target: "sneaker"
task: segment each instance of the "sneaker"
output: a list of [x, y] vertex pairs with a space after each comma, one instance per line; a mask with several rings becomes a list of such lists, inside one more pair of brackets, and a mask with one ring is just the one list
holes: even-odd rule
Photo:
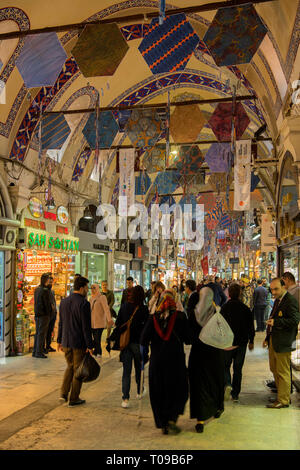
[[129, 408], [129, 403], [127, 399], [126, 399], [122, 401], [122, 406], [121, 404], [122, 408]]
[[68, 406], [71, 407], [78, 406], [76, 405], [81, 405], [87, 402], [86, 401], [86, 400], [79, 399], [77, 400], [72, 402], [70, 401]]
[[231, 385], [227, 385], [225, 388], [224, 396], [224, 400], [226, 400], [226, 401], [230, 399], [231, 392], [232, 388]]
[[61, 401], [67, 402], [68, 400], [68, 396], [63, 394], [59, 397], [60, 402]]
[[144, 386], [143, 393], [141, 394], [137, 394], [136, 397], [138, 399], [140, 399], [145, 396], [147, 391], [145, 387]]
[[55, 349], [50, 346], [48, 349], [48, 352], [56, 352], [56, 349]]

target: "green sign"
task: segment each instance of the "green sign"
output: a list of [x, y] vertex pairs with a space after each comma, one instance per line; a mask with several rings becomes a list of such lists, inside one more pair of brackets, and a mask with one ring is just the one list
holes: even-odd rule
[[45, 234], [40, 234], [32, 232], [28, 234], [28, 245], [30, 248], [36, 246], [42, 249], [56, 250], [71, 251], [79, 251], [79, 241], [56, 237], [56, 238], [51, 236], [49, 237]]

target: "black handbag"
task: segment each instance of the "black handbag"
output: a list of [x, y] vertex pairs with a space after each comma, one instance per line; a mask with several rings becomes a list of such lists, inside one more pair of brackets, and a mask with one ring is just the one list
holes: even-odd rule
[[80, 381], [83, 382], [89, 382], [93, 381], [97, 379], [100, 373], [101, 368], [97, 361], [94, 358], [89, 352], [87, 352], [84, 357], [80, 365], [77, 369], [75, 373], [75, 378]]

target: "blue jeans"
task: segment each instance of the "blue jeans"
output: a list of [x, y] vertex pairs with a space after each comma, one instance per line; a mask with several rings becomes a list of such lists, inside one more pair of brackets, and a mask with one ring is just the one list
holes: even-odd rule
[[[241, 389], [242, 375], [242, 370], [245, 358], [247, 348], [247, 344], [230, 351], [224, 351], [225, 355], [225, 385], [231, 385], [232, 387], [231, 395], [234, 397], [238, 397]], [[231, 376], [230, 369], [233, 361], [233, 377], [231, 381]]]
[[120, 360], [123, 364], [122, 387], [122, 399], [125, 400], [125, 399], [129, 400], [130, 396], [131, 373], [132, 371], [132, 363], [134, 360], [135, 373], [135, 377], [137, 385], [137, 392], [139, 395], [140, 391], [141, 369], [141, 362], [140, 345], [135, 343], [131, 343], [120, 353]]

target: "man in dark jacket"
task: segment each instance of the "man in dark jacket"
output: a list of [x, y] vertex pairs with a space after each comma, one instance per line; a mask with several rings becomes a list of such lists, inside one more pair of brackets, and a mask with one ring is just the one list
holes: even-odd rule
[[259, 287], [255, 288], [253, 296], [254, 314], [256, 321], [256, 331], [259, 332], [265, 331], [265, 324], [264, 320], [265, 312], [267, 306], [268, 300], [268, 293], [267, 288], [263, 287], [263, 283], [262, 279], [257, 281], [258, 286]]
[[188, 296], [186, 311], [188, 318], [190, 318], [190, 317], [194, 311], [196, 306], [199, 301], [199, 294], [197, 291], [196, 281], [190, 279], [186, 281], [185, 287], [185, 291]]
[[267, 321], [267, 334], [262, 347], [269, 347], [269, 359], [270, 369], [274, 375], [277, 391], [277, 397], [266, 407], [278, 409], [288, 407], [290, 403], [291, 379], [290, 365], [291, 361], [291, 352], [296, 349], [296, 338], [298, 331], [298, 326], [300, 319], [299, 306], [297, 301], [285, 288], [281, 283], [280, 278], [276, 278], [271, 281], [270, 287], [272, 294], [276, 299], [269, 319]]
[[[255, 336], [253, 316], [250, 309], [240, 300], [241, 294], [241, 286], [237, 284], [231, 284], [229, 288], [229, 295], [230, 299], [227, 303], [223, 305], [220, 312], [228, 323], [234, 334], [233, 349], [228, 351], [224, 351], [225, 355], [225, 399], [229, 399], [229, 394], [231, 394], [233, 401], [237, 402], [241, 388], [242, 376], [242, 370], [248, 344], [249, 350], [253, 350], [254, 346], [254, 336]], [[233, 379], [231, 379], [230, 369], [233, 361]]]
[[57, 316], [57, 309], [55, 297], [55, 294], [52, 288], [54, 279], [50, 272], [49, 275], [49, 282], [48, 286], [51, 306], [51, 312], [50, 317], [47, 334], [46, 337], [46, 353], [53, 352], [57, 351], [55, 349], [51, 347], [52, 337], [52, 336], [54, 329]]
[[215, 277], [215, 282], [211, 281], [205, 286], [208, 287], [212, 289], [214, 293], [214, 301], [217, 306], [222, 306], [227, 300], [227, 298], [224, 292], [220, 283], [219, 282], [219, 277]]
[[131, 303], [132, 302], [133, 286], [133, 279], [130, 275], [126, 280], [127, 287], [123, 292], [121, 301], [121, 305], [127, 302]]
[[51, 314], [51, 307], [49, 291], [48, 287], [49, 281], [49, 274], [43, 274], [41, 277], [41, 282], [39, 286], [35, 289], [34, 296], [34, 307], [36, 328], [36, 332], [34, 342], [32, 357], [39, 358], [48, 358], [44, 353], [45, 341], [49, 323]]
[[86, 298], [88, 291], [88, 279], [81, 277], [77, 277], [74, 283], [74, 293], [61, 301], [59, 312], [60, 313], [59, 328], [57, 341], [58, 345], [58, 350], [64, 351], [67, 364], [62, 386], [60, 399], [67, 401], [70, 389], [69, 406], [81, 405], [86, 401], [79, 398], [82, 382], [75, 378], [75, 374], [77, 369], [80, 365], [87, 351], [92, 355], [93, 343], [91, 325], [91, 311], [90, 304]]

